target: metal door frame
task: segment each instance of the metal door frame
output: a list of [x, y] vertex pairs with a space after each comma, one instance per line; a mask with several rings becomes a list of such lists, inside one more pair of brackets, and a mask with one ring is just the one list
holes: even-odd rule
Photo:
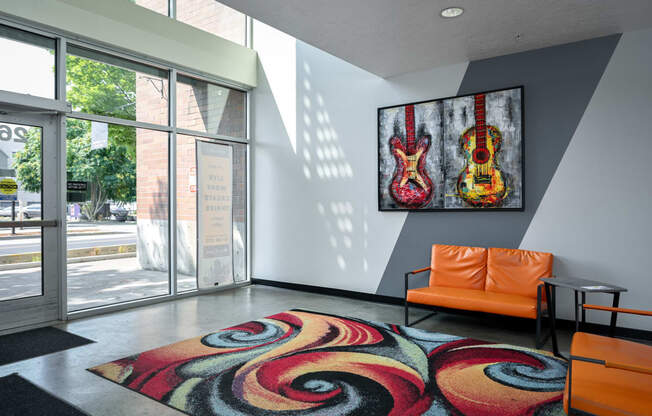
[[0, 103], [0, 122], [37, 127], [41, 128], [41, 221], [22, 221], [0, 222], [0, 225], [10, 226], [41, 227], [41, 273], [42, 295], [3, 301], [0, 301], [0, 332], [19, 327], [38, 325], [62, 319], [62, 291], [61, 266], [65, 264], [66, 259], [65, 244], [61, 244], [65, 225], [65, 216], [63, 218], [61, 162], [59, 124], [61, 116], [57, 110], [39, 110], [13, 104]]

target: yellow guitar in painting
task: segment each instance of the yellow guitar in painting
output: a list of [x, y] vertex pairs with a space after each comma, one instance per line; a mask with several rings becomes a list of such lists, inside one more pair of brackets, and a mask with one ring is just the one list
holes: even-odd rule
[[462, 134], [460, 141], [466, 161], [466, 165], [460, 173], [457, 184], [458, 194], [466, 203], [476, 208], [499, 208], [507, 194], [507, 187], [504, 175], [498, 164], [497, 155], [500, 151], [502, 136], [499, 130], [495, 126], [486, 126], [485, 113], [485, 94], [479, 94], [475, 97], [475, 126], [468, 129]]

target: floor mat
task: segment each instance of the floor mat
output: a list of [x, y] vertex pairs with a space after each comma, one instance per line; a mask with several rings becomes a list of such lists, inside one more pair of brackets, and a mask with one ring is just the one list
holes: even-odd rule
[[0, 365], [3, 365], [52, 353], [92, 343], [93, 341], [65, 331], [52, 327], [47, 327], [6, 335], [0, 336]]
[[11, 374], [11, 375], [0, 378], [0, 414], [4, 416], [83, 416], [88, 414], [59, 399], [23, 378], [17, 374]]
[[554, 358], [551, 353], [505, 344], [498, 344], [395, 325], [298, 310], [291, 310], [97, 366], [89, 371], [190, 415], [402, 415], [523, 415], [564, 415], [561, 402], [567, 368], [565, 361]]

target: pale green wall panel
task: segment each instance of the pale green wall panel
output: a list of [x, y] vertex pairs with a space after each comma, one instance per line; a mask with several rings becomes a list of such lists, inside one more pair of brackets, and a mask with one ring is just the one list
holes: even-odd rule
[[133, 4], [128, 0], [113, 0], [109, 2], [93, 0], [0, 0], [0, 9], [4, 14], [21, 18], [135, 52], [163, 60], [189, 68], [239, 84], [245, 87], [255, 87], [257, 76], [257, 59], [255, 51], [187, 25]]

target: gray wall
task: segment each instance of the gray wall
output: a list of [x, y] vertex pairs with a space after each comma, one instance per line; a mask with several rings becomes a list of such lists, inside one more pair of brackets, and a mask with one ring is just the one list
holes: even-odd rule
[[[520, 85], [524, 86], [525, 125], [524, 142], [524, 212], [410, 212], [406, 220], [380, 284], [376, 293], [384, 295], [399, 296], [403, 293], [403, 272], [429, 265], [430, 248], [433, 243], [515, 248], [519, 245], [524, 234], [569, 143], [618, 41], [619, 36], [611, 36], [581, 42], [478, 61], [470, 62], [458, 93], [465, 94]], [[427, 275], [414, 281], [415, 286], [427, 286]]]
[[[647, 180], [650, 176], [650, 159], [652, 155], [652, 136], [649, 125], [652, 118], [652, 30], [624, 33], [557, 170], [521, 243], [521, 248], [536, 248], [556, 253], [555, 269], [558, 276], [579, 276], [618, 284], [630, 290], [621, 296], [621, 306], [652, 310], [652, 198]], [[621, 315], [619, 325], [652, 330], [652, 318]], [[560, 315], [568, 317], [572, 316], [571, 293], [560, 294]], [[587, 301], [607, 305], [611, 305], [611, 296], [590, 295]], [[606, 322], [608, 317], [603, 311], [588, 314], [590, 320]]]

